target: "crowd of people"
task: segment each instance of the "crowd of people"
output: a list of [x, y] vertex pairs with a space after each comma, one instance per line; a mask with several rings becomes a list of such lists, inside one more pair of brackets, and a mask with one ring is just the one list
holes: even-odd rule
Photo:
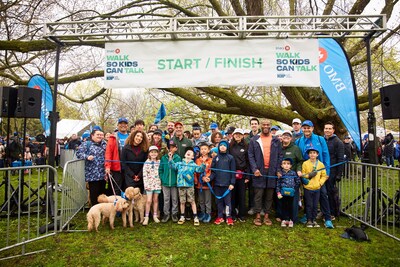
[[[339, 214], [336, 184], [342, 179], [345, 160], [355, 160], [356, 150], [348, 135], [342, 141], [335, 134], [335, 125], [327, 121], [324, 126], [324, 136], [315, 135], [313, 122], [296, 118], [292, 123], [292, 131], [284, 130], [267, 119], [250, 118], [250, 130], [228, 127], [225, 132], [220, 130], [217, 123], [211, 123], [209, 130], [204, 131], [198, 123], [191, 124], [191, 131], [185, 129], [184, 123], [169, 121], [165, 130], [159, 129], [157, 125], [150, 125], [146, 131], [144, 120], [138, 120], [130, 127], [127, 119], [122, 117], [117, 120], [117, 128], [114, 133], [104, 133], [101, 128], [96, 126], [90, 134], [82, 142], [70, 141], [68, 145], [70, 149], [77, 148], [76, 157], [85, 160], [85, 178], [89, 186], [91, 204], [95, 205], [99, 194], [119, 195], [128, 187], [137, 187], [147, 197], [144, 225], [148, 225], [151, 218], [155, 223], [172, 221], [181, 224], [193, 219], [193, 224], [208, 223], [214, 218], [214, 224], [243, 222], [251, 217], [255, 226], [272, 225], [275, 221], [283, 227], [292, 227], [297, 223], [302, 222], [308, 227], [319, 227], [319, 220], [323, 220], [324, 227], [333, 228], [333, 221]], [[299, 209], [304, 209], [304, 215], [299, 217]]]

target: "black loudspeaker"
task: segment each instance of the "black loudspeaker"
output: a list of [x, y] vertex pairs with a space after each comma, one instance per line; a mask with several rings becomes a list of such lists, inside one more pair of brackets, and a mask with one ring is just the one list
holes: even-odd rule
[[389, 119], [400, 119], [400, 84], [394, 84], [392, 85], [391, 85], [380, 88], [382, 114], [382, 116], [384, 120]]
[[1, 112], [0, 116], [3, 117], [8, 117], [12, 118], [15, 116], [15, 112], [17, 100], [17, 88], [11, 87], [0, 87], [0, 101]]
[[40, 118], [41, 113], [41, 109], [42, 91], [37, 89], [26, 87], [19, 87], [18, 89], [16, 106], [15, 115], [16, 118]]

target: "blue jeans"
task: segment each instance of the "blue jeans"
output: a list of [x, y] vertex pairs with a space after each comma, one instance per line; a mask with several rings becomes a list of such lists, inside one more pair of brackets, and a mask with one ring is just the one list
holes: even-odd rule
[[394, 167], [394, 157], [392, 156], [387, 156], [386, 158], [386, 162], [387, 166], [391, 166]]
[[331, 216], [329, 202], [328, 195], [325, 183], [320, 189], [320, 198], [319, 196], [320, 207], [326, 221], [327, 220], [331, 220]]

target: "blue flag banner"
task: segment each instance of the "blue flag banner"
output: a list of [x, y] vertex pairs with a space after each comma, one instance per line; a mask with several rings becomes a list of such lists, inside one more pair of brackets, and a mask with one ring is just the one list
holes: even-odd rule
[[28, 83], [28, 87], [29, 87], [42, 90], [41, 114], [40, 120], [46, 136], [50, 136], [50, 127], [49, 112], [54, 110], [53, 109], [53, 97], [51, 88], [49, 84], [45, 78], [43, 76], [39, 75], [33, 75], [30, 79]]
[[320, 80], [322, 88], [334, 107], [355, 143], [358, 149], [361, 150], [361, 138], [359, 114], [358, 108], [357, 93], [352, 70], [349, 61], [345, 52], [341, 45], [333, 39], [329, 38], [320, 38], [319, 43]]
[[166, 115], [166, 110], [164, 104], [162, 103], [159, 109], [155, 119], [154, 124], [158, 124]]

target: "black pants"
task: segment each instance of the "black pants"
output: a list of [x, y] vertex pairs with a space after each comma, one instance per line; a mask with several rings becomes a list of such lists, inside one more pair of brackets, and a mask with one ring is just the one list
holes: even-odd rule
[[[246, 189], [245, 179], [244, 178], [242, 179], [237, 179], [234, 188], [232, 192], [232, 212], [234, 217], [244, 218], [246, 213], [245, 199]], [[234, 208], [238, 208], [238, 213], [237, 215]]]
[[293, 215], [293, 211], [294, 197], [292, 197], [284, 196], [283, 198], [279, 200], [281, 203], [281, 219], [286, 221], [290, 220], [294, 221]]
[[100, 194], [104, 194], [106, 193], [105, 186], [106, 183], [105, 180], [99, 180], [101, 181], [96, 181], [88, 182], [90, 195], [90, 201], [92, 206], [98, 204], [97, 199]]

